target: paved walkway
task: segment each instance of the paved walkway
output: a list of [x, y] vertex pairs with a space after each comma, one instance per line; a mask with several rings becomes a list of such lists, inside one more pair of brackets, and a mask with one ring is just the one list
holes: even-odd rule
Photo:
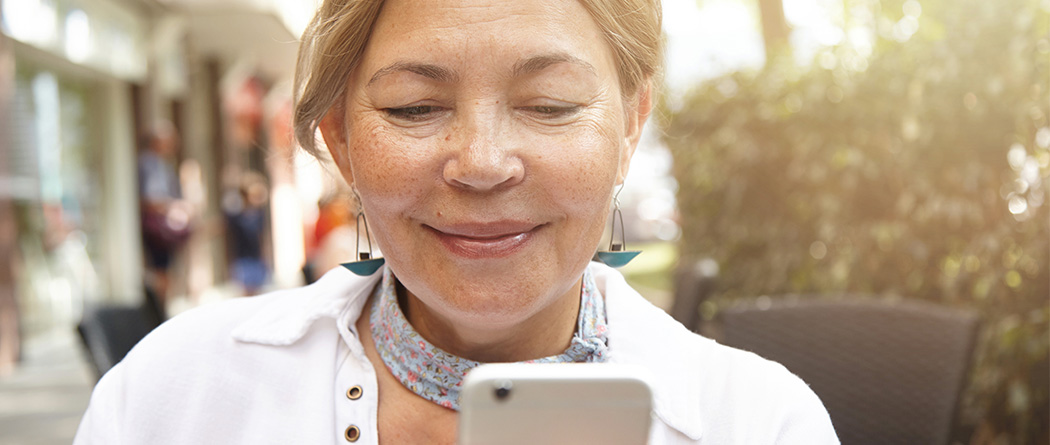
[[87, 406], [94, 380], [94, 376], [84, 357], [74, 330], [59, 330], [30, 339], [24, 343], [24, 359], [13, 375], [0, 378], [0, 445], [35, 445], [70, 444], [83, 413]]

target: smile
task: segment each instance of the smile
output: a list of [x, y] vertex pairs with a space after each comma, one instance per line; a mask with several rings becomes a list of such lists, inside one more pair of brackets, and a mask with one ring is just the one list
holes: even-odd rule
[[479, 223], [461, 224], [444, 227], [440, 229], [425, 225], [452, 254], [469, 259], [479, 259], [498, 258], [508, 256], [521, 250], [527, 246], [537, 232], [544, 225], [514, 221], [502, 221], [493, 223]]

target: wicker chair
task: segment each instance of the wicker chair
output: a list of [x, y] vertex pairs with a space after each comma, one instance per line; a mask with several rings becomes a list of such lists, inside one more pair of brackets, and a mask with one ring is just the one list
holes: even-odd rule
[[867, 298], [845, 298], [836, 301], [787, 298], [778, 300], [760, 299], [759, 303], [727, 309], [721, 313], [723, 342], [781, 363], [808, 383], [826, 405], [842, 444], [946, 444], [951, 437], [957, 402], [968, 372], [978, 321], [974, 313], [913, 301], [888, 302]]

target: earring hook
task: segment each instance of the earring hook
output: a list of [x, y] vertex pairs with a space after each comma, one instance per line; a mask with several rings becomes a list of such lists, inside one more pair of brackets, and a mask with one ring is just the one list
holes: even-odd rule
[[[357, 233], [355, 249], [355, 253], [359, 260], [367, 260], [372, 258], [372, 253], [373, 253], [368, 224], [363, 212], [358, 212], [356, 220], [357, 228]], [[363, 226], [368, 246], [368, 251], [367, 256], [362, 255], [360, 248], [361, 229]]]
[[[618, 197], [624, 186], [622, 182], [613, 197], [613, 203], [614, 207], [612, 216], [610, 240], [609, 250], [596, 252], [598, 259], [608, 265], [614, 267], [620, 267], [625, 265], [640, 253], [640, 251], [627, 251], [625, 230], [622, 213]], [[620, 229], [620, 244], [615, 243], [616, 221], [619, 220]]]
[[[356, 261], [341, 264], [343, 267], [360, 276], [365, 276], [373, 274], [380, 267], [385, 263], [385, 258], [373, 258], [373, 249], [371, 241], [370, 230], [368, 224], [359, 195], [355, 187], [351, 186], [351, 190], [355, 198], [357, 212], [356, 221], [356, 234], [355, 251]], [[363, 229], [368, 245], [368, 253], [361, 252], [360, 240]]]
[[[625, 182], [619, 186], [614, 194], [613, 201], [614, 206], [611, 224], [610, 243], [609, 251], [622, 251], [626, 250], [625, 231], [622, 214], [618, 197], [624, 188]], [[621, 229], [621, 241], [620, 245], [615, 245], [615, 229], [617, 219], [619, 220]]]

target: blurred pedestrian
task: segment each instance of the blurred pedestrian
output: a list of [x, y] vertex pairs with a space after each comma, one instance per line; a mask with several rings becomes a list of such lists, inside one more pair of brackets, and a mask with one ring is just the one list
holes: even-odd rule
[[238, 189], [229, 191], [222, 202], [226, 216], [229, 247], [232, 259], [230, 270], [231, 277], [243, 288], [245, 295], [254, 295], [269, 279], [269, 269], [264, 259], [264, 240], [268, 221], [266, 207], [269, 191], [260, 174], [247, 172], [242, 179]]
[[167, 301], [170, 284], [169, 271], [175, 256], [190, 234], [191, 205], [182, 200], [179, 181], [175, 166], [178, 144], [178, 135], [173, 125], [167, 121], [157, 121], [144, 139], [138, 157], [138, 180], [143, 241], [147, 273], [145, 286], [155, 294], [163, 307]]

